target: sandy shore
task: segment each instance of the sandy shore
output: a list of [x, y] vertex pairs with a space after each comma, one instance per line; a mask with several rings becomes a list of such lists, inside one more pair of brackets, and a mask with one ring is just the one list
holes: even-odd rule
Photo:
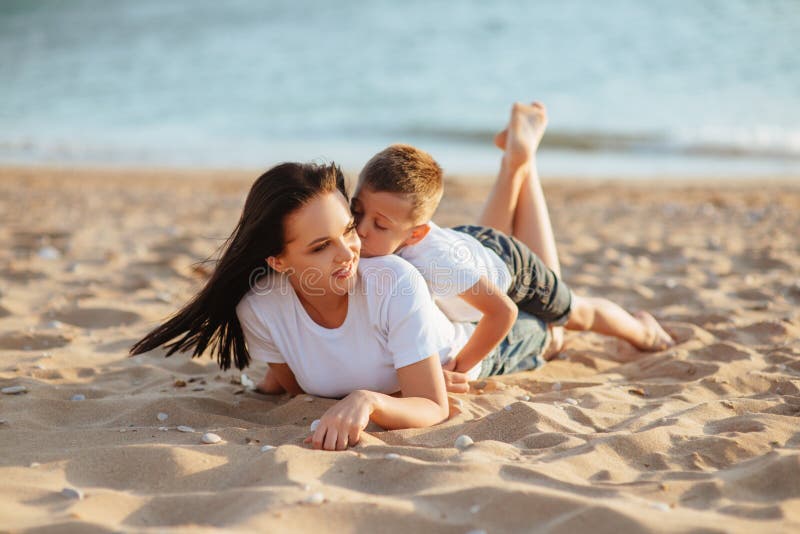
[[[578, 293], [612, 298], [630, 309], [648, 309], [679, 337], [678, 347], [662, 353], [640, 354], [623, 342], [591, 334], [569, 333], [565, 353], [540, 370], [475, 384], [458, 415], [433, 428], [388, 432], [372, 426], [360, 445], [344, 453], [316, 452], [301, 444], [310, 424], [334, 401], [318, 398], [266, 397], [243, 389], [238, 371], [221, 373], [213, 361], [154, 353], [126, 359], [130, 344], [178, 307], [203, 284], [208, 268], [196, 263], [211, 255], [233, 228], [254, 172], [114, 171], [5, 168], [0, 179], [0, 387], [25, 386], [24, 394], [0, 394], [0, 531], [112, 532], [174, 531], [351, 532], [579, 532], [798, 532], [800, 523], [800, 181], [682, 182], [667, 180], [608, 182], [569, 180], [545, 181], [566, 279]], [[441, 224], [473, 222], [487, 187], [450, 182], [437, 221]], [[459, 435], [469, 435], [476, 443], [462, 452], [453, 446]], [[211, 445], [200, 443], [203, 432], [216, 432], [224, 441]], [[255, 378], [265, 370], [258, 364], [245, 372]], [[177, 425], [191, 426], [195, 432], [179, 432]]]

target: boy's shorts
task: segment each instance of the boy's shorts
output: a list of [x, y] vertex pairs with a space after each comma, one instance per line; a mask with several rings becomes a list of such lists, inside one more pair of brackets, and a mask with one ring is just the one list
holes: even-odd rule
[[559, 326], [564, 325], [568, 320], [571, 309], [572, 297], [570, 288], [533, 252], [524, 243], [493, 228], [475, 225], [460, 225], [452, 229], [473, 236], [485, 247], [497, 254], [507, 266], [512, 277], [512, 282], [507, 295], [516, 303], [519, 309], [549, 324]]
[[507, 335], [494, 350], [481, 361], [481, 370], [478, 378], [501, 375], [532, 370], [540, 367], [545, 364], [544, 353], [550, 342], [550, 330], [544, 321], [524, 311], [520, 311], [516, 321]]

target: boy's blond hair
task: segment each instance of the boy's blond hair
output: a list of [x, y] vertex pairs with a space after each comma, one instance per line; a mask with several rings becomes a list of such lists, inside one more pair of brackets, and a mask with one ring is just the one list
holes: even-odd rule
[[430, 221], [443, 195], [443, 170], [429, 153], [406, 144], [394, 144], [381, 151], [370, 159], [360, 173], [358, 187], [368, 187], [371, 191], [396, 193], [406, 195], [412, 204], [411, 217], [415, 224], [421, 224]]

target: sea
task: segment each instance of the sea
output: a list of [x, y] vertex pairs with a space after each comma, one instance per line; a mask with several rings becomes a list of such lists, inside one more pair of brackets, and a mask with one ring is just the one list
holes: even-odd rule
[[542, 176], [800, 176], [800, 2], [793, 0], [606, 0], [391, 1], [215, 0], [1, 0], [0, 5], [0, 164], [76, 165], [262, 169], [281, 161], [334, 161], [356, 172], [373, 154], [393, 142], [411, 143], [431, 152], [449, 173], [491, 176], [499, 166], [500, 152], [492, 146], [491, 137], [507, 123], [511, 103], [539, 100], [548, 107], [549, 124], [538, 159]]

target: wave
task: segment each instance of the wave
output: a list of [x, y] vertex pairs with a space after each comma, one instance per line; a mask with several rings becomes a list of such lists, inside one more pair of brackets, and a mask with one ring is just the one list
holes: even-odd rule
[[[752, 158], [800, 159], [800, 132], [787, 131], [780, 128], [757, 127], [747, 130], [735, 130], [719, 128], [680, 131], [669, 133], [623, 133], [603, 131], [553, 129], [546, 132], [541, 144], [542, 148], [581, 152], [604, 152], [704, 156], [722, 156]], [[414, 138], [426, 138], [460, 144], [490, 144], [497, 130], [422, 127], [404, 130], [398, 133]]]

